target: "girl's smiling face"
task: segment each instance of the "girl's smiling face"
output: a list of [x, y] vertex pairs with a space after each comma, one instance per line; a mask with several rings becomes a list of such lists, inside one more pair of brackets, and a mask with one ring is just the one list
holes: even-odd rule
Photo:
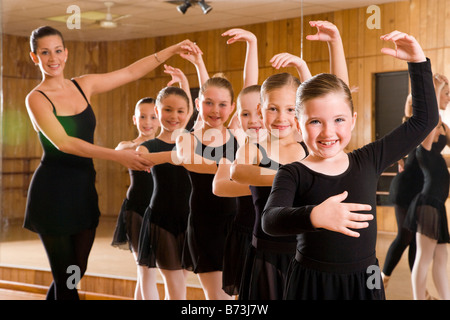
[[138, 130], [140, 135], [151, 138], [155, 134], [157, 129], [160, 125], [158, 118], [155, 111], [155, 105], [152, 103], [140, 103], [136, 109], [135, 114], [133, 117], [133, 121], [136, 126]]
[[276, 136], [282, 138], [292, 135], [297, 128], [297, 123], [295, 115], [295, 111], [296, 91], [289, 86], [285, 86], [277, 89], [274, 89], [266, 93], [264, 98], [263, 105], [261, 109], [263, 116], [264, 125], [271, 134]]
[[243, 95], [239, 98], [239, 111], [238, 115], [241, 126], [244, 131], [251, 138], [257, 138], [260, 131], [263, 127], [263, 123], [259, 109], [260, 95], [258, 92], [250, 92]]
[[352, 113], [351, 108], [342, 93], [331, 93], [306, 101], [303, 106], [303, 109], [300, 115], [300, 125], [304, 141], [308, 148], [310, 154], [326, 159], [332, 158], [344, 151], [351, 138], [351, 133], [354, 127], [356, 120], [356, 113]]
[[31, 58], [35, 64], [39, 65], [42, 73], [48, 76], [57, 76], [63, 74], [64, 69], [68, 54], [67, 50], [64, 46], [62, 39], [57, 35], [50, 35], [38, 39], [36, 53], [30, 53]]
[[189, 106], [184, 98], [175, 94], [171, 94], [166, 97], [162, 99], [156, 110], [162, 127], [165, 130], [171, 132], [183, 128], [187, 118]]
[[196, 101], [197, 107], [205, 125], [211, 128], [215, 128], [220, 129], [228, 119], [234, 107], [234, 103], [231, 102], [231, 97], [229, 92], [227, 89], [214, 86], [209, 86], [203, 93]]

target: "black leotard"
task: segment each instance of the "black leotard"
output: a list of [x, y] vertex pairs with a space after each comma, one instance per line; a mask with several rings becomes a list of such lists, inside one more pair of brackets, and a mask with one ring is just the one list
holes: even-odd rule
[[[164, 269], [177, 270], [182, 268], [182, 253], [189, 211], [189, 199], [191, 191], [191, 185], [188, 173], [184, 167], [166, 163], [152, 166], [151, 172], [153, 177], [153, 183], [154, 187], [152, 196], [143, 220], [139, 245], [139, 253], [138, 258], [139, 264], [151, 267], [158, 267]], [[157, 138], [142, 143], [142, 146], [146, 147], [150, 153], [172, 151], [176, 149], [176, 143], [167, 143]]]
[[393, 204], [398, 205], [404, 208], [408, 208], [413, 198], [421, 191], [423, 184], [423, 174], [416, 157], [416, 151], [415, 149], [409, 153], [404, 163], [404, 170], [398, 173], [394, 178], [391, 183], [389, 193], [389, 199]]
[[[212, 189], [214, 174], [205, 174], [193, 172], [189, 172], [192, 188], [190, 203], [190, 210], [187, 234], [187, 242], [190, 255], [184, 255], [184, 264], [187, 269], [192, 270], [196, 273], [200, 273], [216, 271], [222, 271], [223, 267], [223, 259], [225, 240], [230, 228], [233, 218], [236, 213], [236, 198], [228, 197], [219, 197], [213, 194]], [[230, 138], [224, 145], [216, 147], [210, 147], [205, 145], [196, 137], [197, 144], [194, 152], [207, 159], [213, 160], [218, 164], [225, 156], [231, 163], [234, 159], [238, 146], [236, 138], [230, 133]]]
[[448, 229], [447, 214], [445, 205], [449, 192], [449, 172], [444, 158], [441, 153], [446, 145], [447, 141], [445, 134], [441, 134], [437, 142], [432, 144], [431, 150], [427, 150], [421, 146], [418, 147], [416, 152], [418, 160], [424, 176], [424, 182], [422, 190], [413, 200], [408, 210], [407, 217], [405, 221], [405, 227], [413, 231], [416, 231], [438, 241], [438, 243], [446, 243], [450, 242], [450, 238]]
[[[263, 231], [261, 224], [262, 213], [271, 190], [271, 186], [250, 186], [255, 210], [255, 220], [252, 238], [252, 244], [248, 250], [245, 264], [243, 277], [239, 295], [239, 300], [281, 300], [285, 289], [286, 277], [289, 265], [295, 254], [296, 243], [296, 239], [295, 235], [281, 236], [273, 236], [269, 235]], [[275, 171], [282, 165], [268, 157], [266, 150], [261, 145], [255, 144], [262, 156], [258, 166], [271, 169]], [[303, 148], [307, 156], [309, 151], [302, 141], [300, 144]]]
[[[286, 298], [293, 299], [315, 298], [320, 299], [335, 298], [383, 299], [382, 287], [378, 290], [368, 290], [366, 284], [367, 276], [366, 269], [371, 265], [376, 265], [375, 249], [377, 232], [376, 217], [376, 192], [378, 179], [382, 172], [421, 143], [436, 125], [438, 118], [438, 109], [434, 90], [430, 61], [422, 63], [409, 63], [413, 101], [413, 117], [381, 139], [367, 145], [348, 154], [349, 165], [346, 171], [336, 176], [332, 176], [313, 171], [299, 162], [283, 166], [279, 169], [263, 214], [263, 229], [273, 235], [297, 235], [297, 246], [296, 267], [291, 270]], [[370, 204], [372, 208], [371, 212], [376, 219], [369, 221], [368, 228], [358, 230], [360, 238], [350, 237], [337, 232], [326, 230], [318, 230], [311, 224], [310, 213], [314, 207], [330, 197], [339, 194], [348, 190], [348, 196], [344, 202]], [[334, 279], [328, 278], [334, 274], [346, 273], [345, 282], [338, 285], [333, 284]], [[359, 284], [349, 284], [357, 279], [362, 280]], [[354, 272], [359, 274], [355, 278], [348, 276]], [[305, 270], [312, 270], [312, 273], [305, 274]]]
[[[98, 224], [100, 213], [98, 205], [98, 197], [95, 186], [95, 178], [96, 174], [92, 159], [65, 153], [58, 150], [40, 131], [38, 135], [43, 149], [43, 153], [40, 164], [33, 175], [29, 188], [25, 216], [24, 227], [40, 234], [59, 235], [66, 235], [75, 234], [83, 230], [95, 228]], [[69, 136], [76, 137], [90, 143], [94, 142], [94, 132], [96, 124], [95, 116], [90, 104], [76, 81], [72, 80], [87, 102], [87, 107], [78, 114], [70, 116], [58, 116], [52, 102], [44, 93], [40, 91], [52, 104], [53, 112]]]

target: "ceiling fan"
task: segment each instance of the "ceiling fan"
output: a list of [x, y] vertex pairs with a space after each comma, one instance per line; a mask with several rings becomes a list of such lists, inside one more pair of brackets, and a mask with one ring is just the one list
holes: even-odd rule
[[94, 22], [102, 28], [110, 29], [115, 28], [119, 25], [118, 21], [127, 18], [131, 16], [132, 15], [123, 15], [113, 18], [111, 11], [111, 7], [116, 3], [110, 1], [103, 2], [107, 8], [107, 12], [105, 18], [101, 20], [96, 20], [98, 21]]

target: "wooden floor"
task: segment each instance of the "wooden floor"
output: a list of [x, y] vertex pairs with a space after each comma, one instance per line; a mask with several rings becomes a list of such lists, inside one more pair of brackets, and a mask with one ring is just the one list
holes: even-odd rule
[[[132, 254], [128, 251], [115, 248], [110, 245], [113, 229], [116, 222], [102, 220], [98, 229], [96, 239], [90, 257], [86, 275], [106, 275], [113, 277], [132, 279], [136, 279], [136, 266]], [[0, 243], [0, 266], [14, 266], [49, 270], [46, 254], [41, 243], [35, 234], [23, 229], [19, 226], [14, 227], [10, 226], [8, 231], [6, 239]], [[392, 275], [386, 293], [388, 300], [412, 300], [410, 274], [405, 253]], [[381, 266], [383, 266], [386, 253], [396, 234], [388, 232], [378, 232], [377, 255]], [[5, 290], [0, 288], [0, 300], [38, 300], [46, 298], [43, 294], [25, 293], [13, 290]], [[428, 278], [428, 289], [432, 295], [437, 296], [431, 275]], [[194, 274], [190, 274], [188, 279], [189, 285], [199, 286], [198, 279]], [[450, 279], [450, 258], [447, 269]]]

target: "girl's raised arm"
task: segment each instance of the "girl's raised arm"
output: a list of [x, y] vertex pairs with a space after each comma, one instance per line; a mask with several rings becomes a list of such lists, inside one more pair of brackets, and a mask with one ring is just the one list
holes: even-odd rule
[[168, 82], [167, 86], [171, 86], [176, 83], [180, 84], [179, 85], [187, 95], [189, 99], [189, 108], [188, 113], [186, 118], [186, 122], [183, 127], [184, 128], [185, 128], [191, 117], [193, 113], [193, 109], [192, 96], [190, 91], [190, 87], [189, 82], [187, 78], [181, 69], [172, 67], [165, 64], [164, 67], [164, 72], [168, 74], [172, 77], [171, 81]]
[[209, 79], [209, 75], [204, 62], [203, 58], [203, 54], [202, 52], [196, 43], [192, 44], [194, 45], [195, 51], [191, 52], [189, 51], [180, 53], [180, 56], [184, 59], [189, 61], [196, 67], [199, 83], [199, 87], [200, 87]]
[[244, 84], [243, 88], [253, 85], [258, 84], [259, 69], [258, 58], [258, 54], [257, 39], [255, 35], [249, 31], [242, 29], [237, 28], [233, 28], [223, 33], [222, 36], [230, 36], [231, 38], [227, 40], [227, 44], [231, 44], [240, 41], [245, 41], [247, 45], [246, 52], [246, 56], [244, 66], [244, 77], [243, 75]]
[[338, 77], [342, 80], [348, 85], [349, 83], [348, 71], [345, 56], [342, 40], [338, 29], [335, 25], [330, 22], [326, 21], [310, 21], [310, 25], [317, 28], [317, 33], [314, 35], [309, 35], [305, 38], [312, 41], [323, 41], [327, 42], [329, 50], [330, 62], [330, 72]]
[[274, 56], [270, 61], [275, 69], [283, 68], [288, 67], [295, 67], [299, 75], [300, 81], [303, 82], [311, 78], [312, 76], [308, 67], [305, 61], [299, 57], [288, 53], [279, 53]]

